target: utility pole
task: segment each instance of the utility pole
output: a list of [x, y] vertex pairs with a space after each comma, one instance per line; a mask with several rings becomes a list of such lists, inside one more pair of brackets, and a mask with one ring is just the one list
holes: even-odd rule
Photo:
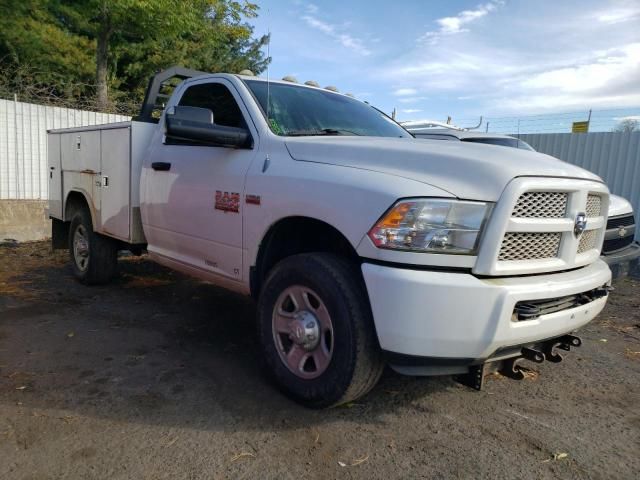
[[490, 122], [487, 122], [486, 124], [486, 128], [485, 132], [488, 133], [489, 125]]

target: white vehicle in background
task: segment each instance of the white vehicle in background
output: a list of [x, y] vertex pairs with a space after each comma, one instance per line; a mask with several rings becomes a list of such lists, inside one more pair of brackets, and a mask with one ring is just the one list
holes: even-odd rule
[[[602, 180], [588, 171], [535, 152], [417, 140], [395, 122], [364, 102], [320, 88], [230, 74], [203, 74], [175, 69], [152, 78], [139, 118], [131, 122], [49, 131], [50, 203], [54, 247], [68, 246], [75, 276], [85, 284], [106, 283], [117, 273], [117, 250], [147, 251], [151, 260], [257, 299], [258, 335], [266, 365], [278, 386], [297, 401], [314, 408], [335, 405], [363, 396], [376, 384], [386, 363], [400, 373], [415, 375], [457, 374], [464, 383], [480, 389], [487, 368], [496, 367], [515, 378], [523, 378], [518, 361], [561, 361], [556, 346], [566, 351], [582, 342], [572, 333], [593, 319], [606, 304], [612, 272], [600, 256], [610, 195]], [[160, 93], [174, 75], [184, 78], [163, 106]]]
[[[608, 215], [607, 228], [602, 250], [603, 259], [612, 267], [615, 275], [622, 271], [614, 267], [634, 261], [640, 257], [640, 244], [634, 241], [636, 226], [632, 204], [622, 197], [611, 194]], [[460, 141], [471, 143], [479, 143], [517, 148], [535, 151], [527, 142], [515, 137], [501, 134], [470, 131], [439, 122], [426, 120], [422, 121], [403, 122], [402, 125], [417, 138], [424, 139]]]

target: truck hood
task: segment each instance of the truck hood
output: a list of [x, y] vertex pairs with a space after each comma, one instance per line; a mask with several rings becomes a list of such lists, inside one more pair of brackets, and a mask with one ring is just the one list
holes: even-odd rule
[[628, 215], [633, 213], [633, 209], [631, 203], [624, 198], [616, 195], [610, 195], [610, 200], [608, 214], [610, 216]]
[[517, 176], [539, 176], [573, 178], [601, 181], [599, 177], [585, 170], [541, 153], [490, 145], [438, 140], [426, 140], [398, 138], [343, 136], [286, 138], [286, 146], [290, 154], [295, 160], [329, 164], [375, 171], [419, 181], [446, 191], [457, 197], [474, 200], [497, 201], [508, 182]]

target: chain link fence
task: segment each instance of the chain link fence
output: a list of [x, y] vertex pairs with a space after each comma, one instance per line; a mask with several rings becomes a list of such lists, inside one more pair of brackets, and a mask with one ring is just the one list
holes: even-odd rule
[[[635, 123], [637, 129], [640, 130], [640, 107], [590, 110], [586, 109], [581, 111], [515, 116], [483, 116], [480, 126], [472, 130], [476, 131], [517, 135], [522, 134], [547, 133], [571, 133], [573, 122], [589, 121], [589, 132], [602, 132], [613, 131], [621, 126], [624, 121], [628, 120]], [[481, 117], [477, 117], [469, 117], [453, 118], [453, 124], [465, 128], [476, 127]]]

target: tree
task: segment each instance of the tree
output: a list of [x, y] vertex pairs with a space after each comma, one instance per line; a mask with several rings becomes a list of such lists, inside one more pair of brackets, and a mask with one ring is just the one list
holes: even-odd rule
[[29, 63], [30, 71], [38, 71], [38, 82], [54, 85], [58, 95], [69, 85], [82, 85], [80, 94], [96, 96], [97, 108], [107, 110], [113, 100], [140, 99], [149, 76], [158, 70], [177, 64], [196, 69], [211, 71], [238, 71], [247, 67], [258, 73], [264, 70], [269, 61], [260, 50], [268, 37], [253, 38], [253, 29], [245, 20], [257, 16], [258, 6], [252, 3], [229, 0], [3, 0], [0, 15], [0, 68], [25, 69], [25, 63]]
[[12, 93], [22, 94], [25, 88], [56, 97], [72, 98], [86, 93], [86, 86], [94, 82], [94, 70], [92, 66], [93, 43], [87, 38], [69, 34], [56, 20], [52, 14], [46, 7], [47, 2], [43, 0], [1, 0], [0, 5], [0, 71], [3, 82], [0, 86]]
[[640, 122], [632, 118], [625, 118], [620, 121], [616, 127], [614, 127], [613, 131], [616, 132], [628, 133], [636, 131], [640, 131]]

